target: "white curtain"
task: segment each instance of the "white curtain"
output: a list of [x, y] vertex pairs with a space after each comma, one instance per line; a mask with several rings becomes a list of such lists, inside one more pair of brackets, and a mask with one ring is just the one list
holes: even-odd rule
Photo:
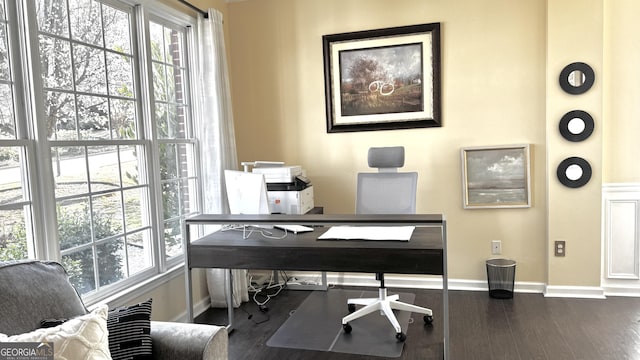
[[[201, 154], [204, 208], [202, 213], [228, 213], [228, 207], [224, 185], [224, 169], [237, 169], [238, 165], [234, 129], [230, 89], [223, 30], [223, 15], [215, 9], [209, 9], [207, 19], [201, 16], [198, 20], [199, 36], [199, 55], [198, 74], [197, 78], [200, 85], [200, 112], [202, 121], [197, 135], [201, 148]], [[212, 307], [226, 307], [226, 296], [225, 277], [230, 272], [222, 269], [210, 269], [206, 271], [207, 283]], [[248, 301], [248, 296], [246, 270], [233, 270], [233, 306], [238, 307], [242, 301]]]

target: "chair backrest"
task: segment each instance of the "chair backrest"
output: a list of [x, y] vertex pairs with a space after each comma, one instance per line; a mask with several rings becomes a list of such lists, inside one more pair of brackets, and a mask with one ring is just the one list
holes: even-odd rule
[[417, 172], [398, 172], [397, 168], [404, 166], [404, 147], [399, 147], [369, 148], [368, 160], [369, 166], [378, 169], [379, 173], [357, 173], [356, 214], [415, 214], [416, 208]]

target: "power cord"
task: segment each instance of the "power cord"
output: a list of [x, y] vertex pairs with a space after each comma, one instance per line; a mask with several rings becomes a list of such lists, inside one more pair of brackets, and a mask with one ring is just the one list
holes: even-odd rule
[[288, 277], [285, 272], [280, 272], [283, 276], [285, 282], [274, 283], [273, 271], [270, 277], [268, 283], [261, 286], [254, 286], [253, 277], [249, 278], [249, 291], [253, 293], [252, 300], [258, 305], [259, 309], [264, 312], [269, 310], [266, 304], [270, 299], [278, 295], [286, 286], [288, 279]]
[[[247, 314], [247, 319], [253, 321], [254, 325], [258, 325], [262, 323], [266, 322], [270, 320], [270, 318], [269, 314], [267, 314], [268, 309], [263, 311], [260, 307], [260, 309], [261, 313], [265, 315], [265, 317], [261, 319], [258, 320], [254, 319], [254, 315], [245, 309], [241, 306], [237, 307], [246, 314]], [[235, 297], [236, 296], [232, 295], [233, 302], [235, 302]]]
[[281, 236], [274, 236], [272, 232], [268, 231], [263, 228], [250, 226], [240, 225], [224, 225], [222, 231], [243, 231], [243, 239], [247, 239], [255, 232], [259, 233], [263, 237], [269, 239], [281, 239], [285, 238], [289, 233], [285, 230]]

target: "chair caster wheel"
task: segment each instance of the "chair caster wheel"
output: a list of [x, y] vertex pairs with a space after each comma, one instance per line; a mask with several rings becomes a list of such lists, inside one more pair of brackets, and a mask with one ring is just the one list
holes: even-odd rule
[[424, 319], [425, 324], [430, 325], [433, 323], [433, 316], [431, 315], [425, 315], [423, 319]]
[[348, 304], [348, 309], [349, 313], [351, 313], [355, 312], [356, 308], [356, 305], [354, 304]]
[[348, 334], [351, 333], [352, 329], [351, 325], [348, 323], [344, 324], [343, 323], [343, 328], [344, 332]]
[[405, 334], [401, 332], [400, 332], [396, 334], [396, 338], [398, 341], [399, 342], [404, 342], [406, 339], [406, 334]]

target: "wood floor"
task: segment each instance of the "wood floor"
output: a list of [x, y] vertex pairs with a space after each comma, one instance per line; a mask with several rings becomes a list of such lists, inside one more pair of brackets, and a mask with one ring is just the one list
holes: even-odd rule
[[[484, 292], [450, 291], [450, 360], [498, 360], [538, 359], [561, 360], [640, 360], [640, 298], [610, 297], [605, 300], [587, 299], [546, 298], [539, 294], [524, 294], [516, 293], [513, 299], [505, 300], [492, 299]], [[285, 290], [268, 302], [269, 312], [261, 313], [253, 302], [245, 303], [235, 312], [236, 328], [229, 336], [229, 360], [264, 359], [270, 360], [317, 359], [355, 360], [384, 358], [348, 354], [267, 347], [266, 342], [287, 318], [308, 295], [308, 291]], [[440, 291], [432, 290], [396, 289], [403, 292], [411, 291], [416, 294], [415, 304], [430, 307], [434, 312], [434, 324], [432, 328], [426, 327], [420, 317], [410, 324], [402, 357], [395, 359], [406, 360], [424, 360], [441, 358], [442, 329], [438, 317], [442, 310], [442, 299]], [[226, 309], [210, 309], [195, 319], [199, 323], [226, 324]]]

